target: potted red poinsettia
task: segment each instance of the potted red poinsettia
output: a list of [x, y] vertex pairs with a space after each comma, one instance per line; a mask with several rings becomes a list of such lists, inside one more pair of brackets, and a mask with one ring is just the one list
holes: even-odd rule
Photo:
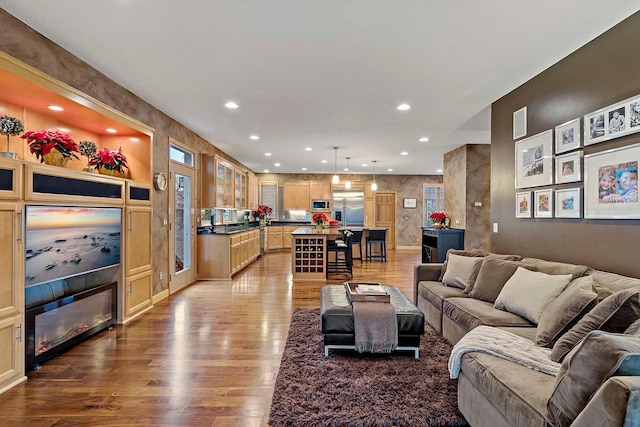
[[122, 174], [125, 168], [128, 168], [127, 159], [120, 146], [119, 150], [109, 150], [107, 147], [100, 150], [93, 156], [89, 160], [89, 165], [98, 168], [99, 173], [111, 175], [118, 173]]
[[328, 223], [328, 219], [326, 215], [325, 214], [320, 212], [317, 212], [313, 214], [312, 218], [312, 222], [316, 225], [316, 229], [320, 230], [322, 229], [324, 224]]
[[41, 130], [39, 131], [29, 131], [23, 134], [20, 138], [25, 139], [31, 152], [44, 163], [59, 166], [65, 166], [67, 161], [72, 157], [79, 159], [75, 153], [79, 151], [78, 145], [69, 135], [58, 130]]
[[446, 221], [448, 217], [446, 213], [444, 212], [433, 212], [429, 217], [431, 220], [434, 228], [442, 228], [446, 226]]

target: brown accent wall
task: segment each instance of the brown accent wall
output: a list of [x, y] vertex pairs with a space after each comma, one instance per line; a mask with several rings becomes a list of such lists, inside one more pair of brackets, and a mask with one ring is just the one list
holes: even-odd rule
[[[479, 248], [490, 249], [490, 160], [491, 146], [484, 144], [469, 144], [457, 148], [445, 154], [444, 159], [444, 195], [445, 212], [451, 217], [451, 227], [465, 229], [465, 241], [464, 245], [465, 249]], [[483, 206], [474, 206], [479, 202]]]
[[[531, 136], [583, 115], [631, 97], [640, 94], [640, 56], [635, 48], [640, 42], [640, 12], [635, 14], [499, 100], [492, 104], [491, 181], [491, 222], [498, 223], [499, 233], [492, 233], [491, 246], [494, 252], [513, 253], [559, 261], [585, 264], [594, 268], [639, 277], [638, 251], [640, 239], [640, 220], [535, 219], [515, 219], [514, 142], [512, 135], [512, 113], [526, 105], [528, 110], [527, 136]], [[640, 133], [584, 147], [584, 155], [640, 142]], [[549, 186], [555, 188], [583, 187], [583, 182]]]

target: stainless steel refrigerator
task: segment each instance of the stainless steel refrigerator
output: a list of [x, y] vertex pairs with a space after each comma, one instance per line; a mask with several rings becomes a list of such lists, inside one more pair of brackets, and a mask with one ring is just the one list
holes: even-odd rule
[[333, 190], [333, 219], [338, 220], [341, 226], [362, 226], [364, 223], [364, 190]]

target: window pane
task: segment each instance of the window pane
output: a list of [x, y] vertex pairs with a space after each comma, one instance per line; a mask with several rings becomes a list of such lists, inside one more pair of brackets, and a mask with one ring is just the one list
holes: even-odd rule
[[178, 162], [189, 166], [193, 166], [193, 154], [190, 152], [179, 147], [174, 145], [170, 145], [170, 159], [176, 162]]
[[429, 217], [433, 212], [442, 211], [444, 210], [444, 192], [443, 185], [439, 184], [431, 185], [424, 184], [424, 203], [423, 210], [424, 214], [423, 221], [423, 225], [427, 226], [431, 225], [431, 220], [429, 220]]

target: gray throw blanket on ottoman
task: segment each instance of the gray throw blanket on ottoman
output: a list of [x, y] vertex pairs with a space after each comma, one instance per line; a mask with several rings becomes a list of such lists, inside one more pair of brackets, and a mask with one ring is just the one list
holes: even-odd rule
[[355, 346], [356, 351], [360, 353], [364, 352], [377, 353], [390, 353], [398, 346], [398, 333], [396, 312], [391, 303], [367, 302], [353, 302]]

